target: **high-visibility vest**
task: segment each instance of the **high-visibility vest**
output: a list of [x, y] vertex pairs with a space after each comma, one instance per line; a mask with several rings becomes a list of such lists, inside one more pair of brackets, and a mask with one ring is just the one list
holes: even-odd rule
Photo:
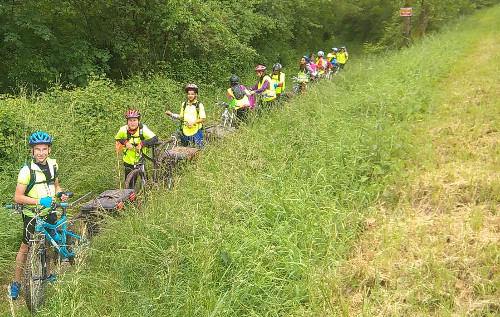
[[337, 60], [339, 64], [345, 64], [347, 60], [347, 57], [345, 52], [341, 52], [337, 53]]
[[271, 78], [274, 82], [278, 84], [282, 83], [282, 86], [279, 86], [275, 87], [275, 91], [277, 95], [281, 94], [285, 89], [285, 73], [281, 72], [277, 75], [273, 74], [271, 77]]
[[[47, 180], [45, 173], [32, 161], [22, 167], [18, 178], [18, 182], [22, 180], [21, 184], [33, 182], [35, 183], [30, 185], [28, 184], [31, 188], [25, 195], [32, 198], [38, 199], [46, 197], [51, 197], [55, 198], [55, 180], [57, 177], [57, 164], [55, 159], [47, 158], [46, 164], [47, 164], [50, 172], [51, 178]], [[22, 213], [29, 217], [33, 217], [35, 215], [29, 210], [25, 209]], [[50, 209], [47, 209], [41, 213], [41, 216], [48, 214]], [[27, 205], [27, 207], [34, 208], [34, 205]]]
[[302, 71], [298, 73], [297, 77], [297, 81], [300, 83], [305, 83], [309, 82], [309, 75], [304, 71]]
[[248, 96], [245, 94], [242, 98], [238, 100], [234, 95], [232, 88], [228, 88], [227, 91], [230, 96], [235, 100], [235, 110], [246, 107], [250, 107], [250, 102]]
[[269, 88], [263, 92], [262, 93], [261, 95], [262, 101], [270, 101], [275, 99], [276, 97], [276, 93], [273, 80], [267, 75], [265, 75], [263, 79], [258, 82], [257, 89], [261, 89], [264, 83], [264, 82], [268, 81], [269, 83]]

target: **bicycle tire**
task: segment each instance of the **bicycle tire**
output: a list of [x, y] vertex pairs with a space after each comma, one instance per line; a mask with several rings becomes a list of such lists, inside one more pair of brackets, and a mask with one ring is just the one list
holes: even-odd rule
[[[125, 188], [130, 189], [134, 189], [137, 195], [143, 192], [146, 188], [147, 181], [147, 177], [139, 168], [132, 170], [127, 176], [127, 177], [125, 181]], [[134, 182], [135, 179], [135, 184]]]
[[36, 313], [43, 303], [45, 299], [46, 269], [46, 262], [47, 258], [46, 256], [47, 248], [45, 242], [45, 236], [41, 233], [38, 232], [33, 235], [33, 239], [29, 242], [27, 258], [25, 266], [25, 276], [23, 284], [24, 285], [26, 306], [31, 313]]
[[76, 238], [66, 234], [67, 240], [67, 246], [68, 251], [76, 253], [72, 256], [68, 257], [69, 263], [73, 265], [80, 262], [81, 257], [82, 253], [82, 249], [88, 242], [92, 235], [92, 228], [86, 216], [80, 213], [73, 216], [67, 224], [67, 231], [68, 231], [80, 237], [81, 239]]
[[173, 176], [173, 171], [175, 163], [174, 160], [175, 160], [171, 155], [165, 154], [159, 159], [161, 160], [158, 169], [158, 183], [162, 185], [169, 190], [172, 189], [174, 181]]

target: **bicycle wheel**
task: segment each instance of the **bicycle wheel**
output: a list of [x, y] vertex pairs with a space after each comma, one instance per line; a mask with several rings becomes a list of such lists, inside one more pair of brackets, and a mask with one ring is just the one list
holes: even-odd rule
[[32, 313], [36, 313], [45, 300], [46, 268], [46, 254], [47, 250], [45, 242], [45, 236], [41, 233], [37, 232], [29, 243], [29, 247], [27, 257], [25, 268], [25, 278], [23, 283], [25, 292], [25, 299], [27, 307]]
[[141, 193], [146, 189], [147, 181], [147, 177], [143, 171], [139, 168], [132, 170], [127, 176], [126, 180], [125, 181], [125, 188], [130, 189], [134, 189], [137, 195]]
[[160, 161], [158, 169], [158, 183], [162, 185], [169, 190], [172, 189], [174, 180], [173, 179], [173, 171], [175, 158], [168, 154], [164, 154], [160, 159]]
[[88, 240], [92, 235], [92, 226], [88, 221], [87, 216], [80, 213], [73, 216], [71, 220], [67, 224], [67, 230], [68, 232], [78, 236], [79, 238], [70, 235], [66, 233], [67, 243], [66, 247], [68, 251], [75, 253], [67, 258], [72, 266], [80, 261], [77, 260], [81, 259], [82, 251], [83, 247], [88, 244]]
[[170, 138], [166, 140], [157, 148], [157, 152], [155, 156], [160, 159], [162, 155], [165, 154], [171, 149], [177, 145], [177, 139], [175, 136], [171, 136]]

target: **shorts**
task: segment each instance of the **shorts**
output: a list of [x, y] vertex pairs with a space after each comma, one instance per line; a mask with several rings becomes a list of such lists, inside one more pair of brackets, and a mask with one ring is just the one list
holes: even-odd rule
[[194, 143], [198, 148], [202, 148], [203, 144], [203, 134], [202, 129], [199, 129], [194, 135], [188, 136], [182, 135], [181, 142], [182, 145], [184, 146], [188, 146], [190, 142], [191, 143]]
[[[23, 222], [23, 235], [22, 242], [26, 244], [28, 244], [31, 236], [34, 233], [36, 221], [34, 218], [22, 214]], [[57, 214], [55, 213], [51, 213], [46, 216], [43, 216], [42, 219], [46, 222], [51, 224], [55, 224], [57, 221]]]

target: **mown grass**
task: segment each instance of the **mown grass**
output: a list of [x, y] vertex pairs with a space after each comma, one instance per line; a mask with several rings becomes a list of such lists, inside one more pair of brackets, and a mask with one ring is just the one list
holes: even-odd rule
[[500, 7], [468, 20], [471, 31], [461, 35], [467, 45], [464, 56], [451, 70], [449, 76], [439, 84], [431, 99], [430, 115], [414, 123], [411, 141], [415, 153], [408, 157], [408, 171], [405, 178], [397, 182], [391, 192], [399, 199], [382, 199], [367, 223], [367, 230], [349, 256], [348, 262], [333, 273], [331, 278], [342, 295], [340, 300], [335, 300], [336, 306], [344, 302], [350, 315], [431, 316], [496, 316], [500, 314], [499, 244], [500, 238], [498, 204], [500, 198], [498, 164], [498, 110], [500, 105], [498, 79], [500, 67], [500, 44], [499, 29]]
[[[472, 44], [474, 20], [464, 20], [461, 27], [430, 37], [412, 49], [351, 62], [345, 72], [330, 82], [315, 86], [305, 96], [264, 114], [232, 137], [207, 149], [196, 163], [179, 176], [172, 191], [155, 190], [142, 209], [131, 208], [121, 217], [108, 220], [106, 228], [93, 242], [84, 263], [61, 279], [53, 290], [53, 296], [39, 315], [108, 316], [299, 316], [349, 315], [348, 301], [334, 280], [328, 280], [331, 271], [344, 264], [353, 244], [364, 229], [364, 219], [370, 212], [370, 208], [396, 178], [405, 176], [405, 158], [414, 155], [412, 145], [408, 143], [412, 121], [426, 119], [434, 91]], [[131, 103], [137, 103], [144, 109], [152, 127], [164, 131], [164, 121], [155, 115], [176, 94], [163, 91], [161, 85], [136, 87], [137, 95], [102, 86], [92, 96], [92, 89], [63, 94], [75, 111], [82, 105], [99, 107], [99, 131], [89, 135], [71, 133], [73, 126], [94, 128], [97, 124], [77, 121], [61, 125], [60, 137], [67, 152], [57, 152], [61, 160], [71, 161], [71, 170], [84, 165], [67, 182], [81, 191], [90, 187], [103, 188], [115, 185], [116, 164], [110, 140], [119, 125], [113, 126], [108, 122], [121, 122], [122, 111]], [[43, 107], [46, 115], [51, 107]]]

